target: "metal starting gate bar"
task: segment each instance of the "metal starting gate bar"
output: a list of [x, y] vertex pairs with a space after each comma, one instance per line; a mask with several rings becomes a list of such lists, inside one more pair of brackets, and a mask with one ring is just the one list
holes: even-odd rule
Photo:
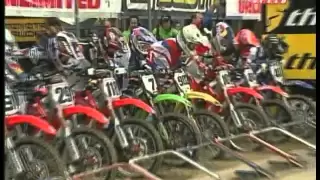
[[211, 142], [204, 143], [199, 145], [190, 147], [180, 148], [176, 150], [169, 150], [165, 151], [140, 157], [134, 158], [129, 161], [129, 164], [134, 164], [139, 161], [156, 157], [168, 154], [172, 154], [175, 155], [191, 164], [195, 167], [204, 172], [210, 176], [216, 179], [221, 179], [219, 175], [209, 170], [203, 166], [180, 153], [180, 152], [187, 151], [200, 148], [209, 145], [213, 145], [222, 150], [228, 153], [239, 160], [247, 165], [255, 171], [253, 172], [247, 171], [243, 171], [239, 170], [234, 172], [239, 176], [249, 175], [257, 177], [265, 177], [271, 179], [275, 177], [275, 175], [257, 164], [251, 161], [242, 155], [230, 149], [222, 144], [222, 142], [229, 141], [233, 139], [239, 139], [237, 138], [247, 137], [263, 145], [272, 151], [276, 153], [285, 159], [289, 162], [297, 167], [303, 168], [302, 163], [294, 156], [276, 147], [257, 137], [256, 135], [266, 133], [272, 131], [277, 131], [282, 133], [296, 140], [310, 148], [316, 151], [316, 146], [297, 136], [291, 133], [286, 130], [276, 127], [269, 127], [264, 129], [251, 131], [252, 132], [240, 134], [225, 138], [217, 138]]
[[[272, 151], [276, 153], [285, 159], [289, 162], [297, 167], [298, 167], [302, 168], [303, 166], [301, 162], [295, 157], [293, 155], [289, 154], [278, 148], [257, 137], [256, 135], [272, 131], [278, 131], [296, 140], [310, 148], [314, 150], [316, 150], [316, 146], [310, 143], [283, 129], [276, 127], [269, 127], [264, 129], [252, 131], [248, 133], [245, 133], [225, 138], [218, 138], [216, 139], [212, 142], [204, 143], [196, 146], [183, 148], [176, 150], [179, 151], [186, 151], [192, 149], [198, 149], [198, 148], [210, 145], [214, 145], [224, 151], [236, 158], [250, 167], [255, 171], [255, 175], [265, 176], [266, 177], [270, 179], [274, 177], [273, 173], [270, 172], [261, 167], [255, 163], [246, 158], [240, 154], [230, 149], [222, 144], [220, 143], [222, 142], [240, 138], [245, 137], [251, 138], [253, 140], [263, 145]], [[236, 171], [236, 174], [240, 176], [245, 176], [243, 175], [251, 174], [252, 176], [252, 172], [244, 171]]]
[[115, 163], [115, 164], [90, 171], [81, 173], [76, 175], [72, 176], [72, 180], [86, 180], [81, 178], [89, 177], [91, 179], [89, 180], [93, 180], [95, 179], [89, 176], [92, 175], [104, 171], [109, 171], [113, 169], [122, 168], [124, 168], [132, 170], [138, 173], [140, 173], [148, 180], [160, 180], [162, 179], [149, 172], [145, 169], [138, 165], [133, 163]]
[[271, 120], [272, 125], [276, 127], [283, 128], [293, 126], [300, 124], [306, 124], [315, 129], [316, 129], [316, 123], [311, 121], [296, 121], [282, 124], [278, 124], [275, 120]]
[[217, 174], [213, 172], [196, 162], [179, 152], [172, 150], [165, 150], [167, 151], [163, 151], [156, 153], [139, 157], [135, 158], [129, 160], [129, 164], [137, 165], [136, 164], [136, 162], [147, 159], [154, 158], [154, 157], [166, 155], [171, 154], [176, 156], [180, 158], [189, 163], [198, 169], [204, 172], [211, 177], [218, 180], [221, 180], [220, 176]]

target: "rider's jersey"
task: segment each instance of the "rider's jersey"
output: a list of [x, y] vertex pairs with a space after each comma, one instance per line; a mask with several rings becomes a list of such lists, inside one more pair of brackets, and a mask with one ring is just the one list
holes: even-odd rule
[[168, 69], [176, 67], [181, 63], [181, 57], [182, 51], [179, 46], [175, 38], [170, 38], [165, 40], [157, 42], [152, 44], [149, 50], [147, 60], [148, 60], [148, 64], [153, 68], [158, 69], [164, 69], [162, 68]]
[[58, 49], [58, 45], [55, 35], [54, 37], [50, 37], [47, 39], [47, 43], [45, 48], [48, 55], [49, 59], [53, 61], [54, 60], [58, 59], [59, 53]]
[[264, 51], [262, 47], [260, 46], [255, 46], [253, 47], [247, 47], [243, 49], [240, 50], [240, 58], [244, 60], [248, 63], [254, 62], [260, 59], [264, 56]]

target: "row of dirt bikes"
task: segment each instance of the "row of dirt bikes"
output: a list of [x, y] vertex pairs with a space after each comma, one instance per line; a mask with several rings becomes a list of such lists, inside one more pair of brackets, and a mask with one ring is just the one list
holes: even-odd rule
[[[126, 68], [113, 66], [109, 63], [97, 63], [96, 67], [92, 67], [73, 72], [86, 82], [86, 88], [81, 91], [73, 91], [73, 84], [68, 84], [58, 71], [46, 71], [46, 65], [35, 66], [29, 73], [39, 77], [10, 86], [5, 85], [5, 127], [6, 179], [31, 179], [35, 180], [54, 179], [71, 179], [78, 174], [91, 171], [120, 162], [127, 162], [133, 158], [168, 150], [174, 150], [199, 145], [217, 138], [224, 138], [269, 127], [279, 127], [287, 130], [302, 138], [310, 138], [315, 133], [309, 125], [316, 125], [316, 109], [315, 104], [309, 97], [286, 93], [284, 84], [278, 84], [280, 80], [284, 82], [282, 66], [280, 62], [267, 62], [267, 75], [275, 80], [270, 84], [262, 84], [256, 79], [257, 74], [249, 67], [238, 69], [225, 63], [217, 51], [203, 58], [213, 58], [215, 63], [214, 68], [209, 64], [204, 80], [200, 82], [187, 75], [183, 66], [174, 70], [164, 70], [157, 72], [146, 69], [136, 70], [128, 72]], [[186, 162], [169, 155], [164, 155], [138, 162], [140, 166], [152, 173], [156, 173], [163, 164], [168, 164], [176, 166], [184, 166]], [[222, 143], [226, 146], [241, 151], [251, 151], [261, 148], [260, 144], [244, 139], [233, 139]], [[119, 176], [140, 176], [125, 168], [103, 172], [99, 172], [95, 176], [103, 179], [112, 180]], [[277, 144], [286, 141], [288, 136], [272, 132], [264, 134], [260, 137], [268, 142]], [[183, 151], [184, 155], [196, 161], [201, 156], [199, 148]], [[214, 146], [205, 147], [214, 158], [222, 158], [225, 152]]]

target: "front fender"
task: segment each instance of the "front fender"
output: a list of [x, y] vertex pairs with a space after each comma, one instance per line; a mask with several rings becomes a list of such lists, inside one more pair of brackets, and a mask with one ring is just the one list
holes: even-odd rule
[[143, 101], [139, 99], [133, 98], [120, 98], [122, 99], [113, 100], [113, 102], [112, 103], [114, 108], [122, 107], [128, 105], [132, 105], [142, 109], [147, 112], [150, 113], [155, 114], [155, 110], [149, 105]]
[[105, 124], [109, 123], [109, 120], [100, 112], [93, 108], [87, 106], [77, 105], [76, 106], [72, 106], [64, 108], [63, 111], [65, 117], [69, 117], [75, 114], [83, 114], [95, 120], [100, 123]]
[[210, 95], [202, 92], [194, 91], [190, 91], [186, 93], [185, 94], [186, 98], [189, 99], [201, 99], [205, 101], [207, 101], [217, 106], [222, 106], [222, 104], [216, 99]]
[[316, 89], [313, 87], [315, 86], [313, 86], [310, 84], [306, 82], [299, 80], [287, 80], [285, 83], [286, 86], [298, 86], [312, 90]]
[[229, 95], [234, 95], [232, 94], [242, 93], [250, 95], [258, 99], [263, 99], [263, 96], [255, 90], [251, 88], [245, 87], [231, 87], [227, 89], [228, 96]]
[[154, 103], [158, 103], [164, 101], [173, 101], [181, 103], [188, 107], [191, 107], [192, 105], [190, 101], [183, 97], [179, 96], [175, 94], [159, 94], [161, 95], [157, 95], [154, 99]]
[[260, 91], [269, 90], [273, 91], [273, 92], [281, 95], [285, 97], [288, 97], [289, 96], [288, 93], [287, 93], [279, 87], [277, 86], [267, 85], [263, 85], [256, 88], [256, 90]]
[[6, 116], [5, 118], [5, 122], [7, 126], [15, 126], [13, 125], [24, 123], [29, 124], [35, 127], [48, 134], [55, 135], [56, 135], [56, 129], [52, 126], [45, 120], [35, 116], [29, 115], [14, 115], [10, 116]]

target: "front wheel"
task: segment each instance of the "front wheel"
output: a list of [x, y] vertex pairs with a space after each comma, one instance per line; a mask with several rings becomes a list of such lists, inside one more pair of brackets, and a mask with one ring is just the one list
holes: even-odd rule
[[[80, 127], [72, 129], [71, 139], [72, 137], [75, 142], [76, 147], [81, 155], [80, 160], [76, 163], [72, 163], [73, 168], [75, 168], [76, 172], [88, 172], [107, 166], [111, 165], [117, 162], [118, 158], [117, 159], [117, 154], [114, 146], [107, 136], [104, 133], [91, 128], [85, 127]], [[99, 173], [94, 175], [95, 177], [100, 178], [107, 180], [114, 180], [116, 173], [114, 170], [109, 170], [111, 171]], [[69, 154], [67, 148], [64, 143], [60, 148], [62, 154], [66, 162], [70, 162]]]
[[[168, 135], [168, 139], [163, 138], [164, 144], [166, 149], [170, 149], [174, 150], [182, 148], [185, 148], [198, 145], [201, 143], [201, 134], [199, 130], [191, 120], [187, 117], [183, 115], [174, 113], [166, 113], [159, 117], [161, 123], [164, 128], [164, 130], [159, 129], [159, 123], [158, 126], [158, 131], [165, 131]], [[166, 155], [164, 161], [165, 163], [176, 166], [183, 166], [189, 164], [180, 158], [170, 155]], [[197, 149], [195, 150], [189, 150], [183, 151], [183, 154], [194, 160], [199, 160], [199, 150]]]
[[[268, 127], [269, 126], [269, 122], [265, 114], [258, 107], [251, 104], [237, 103], [234, 105], [234, 109], [238, 116], [242, 125], [243, 126], [239, 128], [235, 125], [234, 120], [230, 115], [229, 110], [225, 118], [225, 121], [229, 129], [231, 135], [237, 135], [243, 133], [247, 133], [248, 131], [257, 130]], [[248, 137], [245, 137], [241, 138], [230, 140], [231, 145], [236, 149], [242, 151], [250, 151], [257, 150], [261, 148], [261, 145], [256, 143]]]
[[[138, 157], [144, 156], [149, 154], [153, 154], [164, 150], [163, 142], [159, 134], [155, 128], [151, 124], [144, 120], [126, 119], [121, 122], [121, 126], [127, 138], [129, 145], [126, 149], [120, 149], [119, 143], [116, 143], [116, 147], [119, 148], [119, 153], [122, 161], [126, 162], [133, 158]], [[140, 161], [137, 164], [149, 171], [149, 172], [156, 173], [162, 164], [163, 160], [162, 155], [157, 157], [148, 159]], [[122, 169], [121, 168], [121, 172], [127, 176], [136, 177], [141, 176], [135, 173], [130, 173]], [[117, 138], [114, 132], [112, 140], [116, 141]]]
[[[5, 173], [6, 171], [5, 179], [8, 180], [16, 179], [17, 180], [21, 179], [26, 180], [32, 180], [52, 178], [63, 179], [67, 179], [67, 172], [66, 167], [64, 163], [60, 158], [54, 147], [43, 141], [39, 139], [36, 139], [32, 137], [23, 137], [16, 141], [15, 142], [15, 150], [18, 154], [22, 161], [24, 167], [26, 167], [26, 172], [18, 176], [20, 177], [12, 177], [12, 171], [13, 167], [11, 162], [5, 162]], [[33, 159], [29, 159], [31, 154]]]
[[[203, 142], [212, 142], [213, 139], [217, 137], [223, 138], [231, 136], [228, 128], [226, 124], [218, 114], [213, 113], [206, 110], [195, 110], [192, 115], [196, 122], [202, 135], [202, 138]], [[217, 158], [223, 158], [225, 154], [225, 152], [220, 149], [215, 147], [216, 146], [209, 146], [208, 148], [211, 152], [212, 158], [216, 159]], [[224, 145], [229, 146], [230, 144], [229, 142], [225, 142]]]

